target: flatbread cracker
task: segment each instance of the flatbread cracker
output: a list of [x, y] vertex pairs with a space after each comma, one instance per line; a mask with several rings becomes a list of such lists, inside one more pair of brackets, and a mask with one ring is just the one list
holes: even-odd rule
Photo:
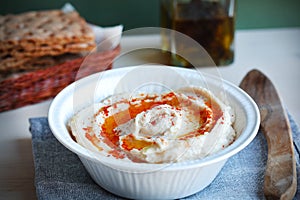
[[35, 48], [39, 49], [44, 46], [48, 46], [49, 47], [57, 45], [62, 45], [62, 47], [68, 44], [89, 44], [77, 50], [80, 51], [84, 50], [89, 51], [96, 46], [95, 41], [95, 35], [84, 19], [75, 11], [66, 13], [60, 10], [50, 10], [48, 11], [36, 11], [28, 12], [16, 15], [10, 15], [0, 16], [0, 50], [3, 51], [10, 50], [16, 47], [24, 49], [31, 48], [29, 49]]
[[[57, 59], [57, 56], [65, 54], [86, 54], [95, 49], [96, 45], [94, 32], [92, 30], [83, 18], [75, 11], [66, 13], [60, 10], [49, 10], [47, 11], [35, 11], [12, 15], [0, 16], [0, 74], [6, 74], [21, 71], [27, 69], [37, 68], [38, 66], [45, 67], [49, 66], [50, 60]], [[50, 61], [55, 65], [59, 63]], [[50, 58], [49, 56], [55, 56], [54, 58]]]
[[36, 58], [24, 57], [23, 59], [19, 59], [9, 58], [9, 60], [5, 63], [0, 64], [0, 81], [5, 78], [7, 78], [11, 76], [15, 73], [26, 72], [33, 71], [39, 69], [46, 69], [46, 68], [60, 64], [64, 62], [79, 58], [84, 56], [84, 54], [78, 54], [65, 54], [57, 56], [45, 56]]

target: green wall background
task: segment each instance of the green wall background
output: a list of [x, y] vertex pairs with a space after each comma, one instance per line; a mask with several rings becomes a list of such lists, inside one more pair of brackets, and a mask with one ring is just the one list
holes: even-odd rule
[[[34, 0], [9, 0], [5, 2], [0, 1], [0, 14], [3, 15], [11, 13], [18, 13], [33, 10], [40, 10], [61, 8], [66, 2], [70, 2], [88, 22], [103, 26], [107, 26], [119, 24], [123, 24], [125, 29], [126, 30], [135, 28], [152, 26], [157, 27], [159, 26], [159, 0], [111, 0], [107, 1], [101, 0], [68, 0], [70, 1], [62, 0], [42, 0], [38, 1]], [[300, 0], [237, 0], [237, 8], [236, 29], [243, 29], [272, 28], [281, 27], [300, 27]]]

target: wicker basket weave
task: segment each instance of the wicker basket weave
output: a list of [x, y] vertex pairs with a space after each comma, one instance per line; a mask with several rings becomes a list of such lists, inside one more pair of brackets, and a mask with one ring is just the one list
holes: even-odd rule
[[23, 106], [40, 102], [53, 97], [61, 91], [65, 87], [76, 80], [94, 73], [106, 70], [111, 69], [113, 59], [120, 53], [120, 46], [112, 50], [108, 51], [94, 53], [87, 56], [68, 61], [58, 65], [47, 68], [25, 73], [17, 77], [11, 77], [0, 82], [0, 112], [18, 108]]

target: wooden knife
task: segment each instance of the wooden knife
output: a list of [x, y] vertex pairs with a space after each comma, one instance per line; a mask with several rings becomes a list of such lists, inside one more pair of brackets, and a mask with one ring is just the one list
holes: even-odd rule
[[292, 199], [296, 192], [297, 187], [296, 164], [294, 153], [292, 134], [289, 122], [287, 115], [283, 107], [279, 96], [275, 88], [272, 83], [264, 74], [257, 70], [251, 70], [241, 82], [240, 87], [248, 93], [252, 97], [259, 107], [261, 118], [261, 122], [260, 127], [267, 141], [268, 149], [268, 155], [264, 181], [264, 194], [267, 199]]

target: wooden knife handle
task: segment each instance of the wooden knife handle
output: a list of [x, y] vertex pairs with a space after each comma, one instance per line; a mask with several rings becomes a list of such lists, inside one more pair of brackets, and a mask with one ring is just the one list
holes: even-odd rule
[[295, 195], [297, 186], [296, 167], [291, 129], [284, 109], [278, 94], [272, 83], [264, 74], [257, 70], [251, 70], [241, 82], [240, 87], [248, 93], [254, 100], [257, 104], [259, 108], [261, 116], [261, 125], [260, 127], [267, 141], [268, 149], [268, 153], [267, 164], [265, 173], [264, 190], [265, 197], [268, 199], [292, 199]]

